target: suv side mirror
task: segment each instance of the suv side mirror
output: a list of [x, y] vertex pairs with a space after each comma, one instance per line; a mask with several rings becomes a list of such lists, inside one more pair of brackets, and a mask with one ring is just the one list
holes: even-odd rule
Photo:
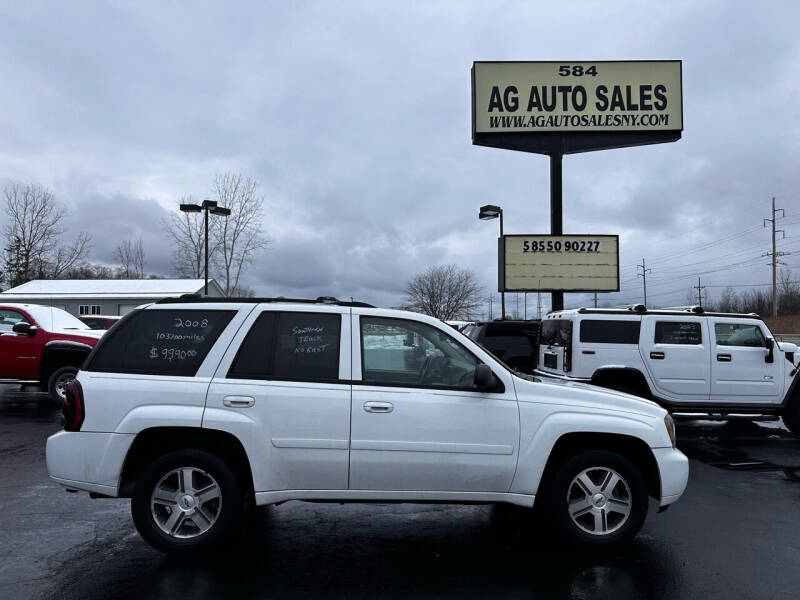
[[774, 349], [775, 343], [773, 338], [766, 338], [765, 343], [766, 343], [766, 347], [768, 351], [767, 355], [765, 357], [765, 363], [774, 363]]
[[26, 335], [33, 335], [38, 329], [37, 327], [21, 320], [20, 322], [14, 324], [12, 328], [13, 332]]
[[487, 390], [495, 385], [495, 377], [488, 365], [481, 363], [476, 366], [474, 374], [474, 385], [480, 390]]

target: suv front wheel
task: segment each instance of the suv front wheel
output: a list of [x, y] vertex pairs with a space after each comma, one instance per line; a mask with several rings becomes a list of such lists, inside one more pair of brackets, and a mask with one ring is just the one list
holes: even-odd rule
[[796, 391], [789, 400], [781, 416], [785, 426], [796, 436], [800, 436], [800, 391]]
[[189, 449], [170, 452], [154, 460], [137, 479], [131, 503], [132, 516], [138, 532], [150, 545], [164, 552], [183, 552], [193, 550], [205, 550], [221, 544], [236, 530], [243, 512], [243, 504], [241, 484], [229, 466], [217, 456], [201, 450]]
[[627, 458], [614, 452], [597, 450], [583, 452], [570, 458], [558, 469], [547, 491], [547, 508], [553, 524], [561, 535], [572, 543], [591, 546], [609, 546], [629, 541], [637, 534], [647, 514], [648, 498], [646, 483], [640, 471]]

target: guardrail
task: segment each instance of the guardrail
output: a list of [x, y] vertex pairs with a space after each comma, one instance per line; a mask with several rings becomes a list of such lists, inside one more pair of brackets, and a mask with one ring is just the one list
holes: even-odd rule
[[773, 334], [776, 340], [782, 342], [787, 342], [796, 344], [800, 346], [800, 334]]

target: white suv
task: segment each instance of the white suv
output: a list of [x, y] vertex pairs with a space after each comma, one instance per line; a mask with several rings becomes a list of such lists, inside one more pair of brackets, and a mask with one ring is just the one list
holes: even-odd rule
[[182, 298], [162, 301], [128, 315], [106, 334], [69, 388], [64, 408], [65, 430], [47, 439], [47, 465], [51, 477], [69, 489], [87, 490], [94, 496], [131, 497], [133, 521], [144, 539], [164, 552], [217, 545], [235, 529], [246, 507], [295, 500], [485, 503], [508, 503], [531, 507], [537, 499], [563, 534], [573, 541], [602, 545], [632, 539], [644, 521], [651, 495], [662, 509], [681, 497], [688, 478], [688, 459], [675, 448], [675, 426], [665, 410], [641, 398], [584, 385], [542, 381], [514, 373], [484, 349], [439, 320], [422, 315], [323, 298], [311, 302], [280, 299], [220, 300]]
[[564, 310], [548, 314], [542, 323], [538, 374], [574, 381], [586, 382], [652, 399], [676, 413], [710, 413], [722, 415], [779, 414], [791, 431], [800, 435], [800, 376], [798, 372], [798, 349], [795, 344], [776, 342], [766, 324], [756, 314], [709, 313], [698, 307], [667, 310], [649, 310], [640, 304], [629, 308]]

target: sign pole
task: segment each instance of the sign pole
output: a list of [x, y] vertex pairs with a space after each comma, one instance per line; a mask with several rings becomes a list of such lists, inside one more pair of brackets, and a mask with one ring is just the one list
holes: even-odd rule
[[[501, 320], [505, 320], [506, 316], [505, 305], [505, 298], [504, 293], [505, 295], [504, 289], [501, 293]], [[500, 230], [500, 237], [502, 241], [504, 235], [503, 224], [503, 212], [504, 211], [500, 210], [499, 218]]]
[[[562, 203], [562, 164], [563, 154], [560, 152], [550, 152], [550, 197], [551, 219], [551, 234], [555, 235], [559, 235], [563, 234]], [[563, 292], [555, 291], [551, 293], [551, 311], [563, 310], [564, 306], [564, 297]]]

